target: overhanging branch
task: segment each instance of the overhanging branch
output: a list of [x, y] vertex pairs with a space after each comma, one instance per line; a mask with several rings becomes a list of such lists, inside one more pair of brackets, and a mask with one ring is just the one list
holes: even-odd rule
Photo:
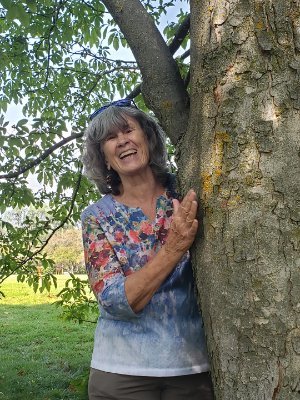
[[0, 283], [1, 285], [4, 281], [6, 279], [10, 276], [16, 273], [20, 268], [25, 266], [28, 262], [34, 259], [34, 257], [41, 253], [47, 245], [54, 234], [66, 224], [69, 220], [73, 210], [78, 192], [80, 188], [82, 177], [82, 171], [83, 167], [81, 163], [78, 173], [79, 173], [79, 176], [74, 189], [73, 192], [68, 213], [64, 219], [62, 220], [58, 226], [51, 230], [51, 232], [48, 237], [44, 240], [43, 244], [38, 248], [30, 255], [26, 257], [21, 261], [18, 264], [16, 268], [15, 268], [8, 274], [4, 277], [0, 279]]
[[[142, 84], [138, 84], [133, 90], [133, 91], [128, 94], [127, 97], [128, 98], [133, 99], [138, 96], [141, 92], [142, 86]], [[180, 60], [184, 60], [186, 58], [190, 56], [190, 51], [189, 49], [183, 53], [179, 58]], [[185, 87], [187, 87], [189, 83], [190, 77], [190, 73], [188, 73], [186, 77], [184, 79], [184, 83]]]
[[125, 36], [139, 66], [143, 78], [142, 91], [147, 106], [152, 109], [174, 145], [185, 132], [188, 124], [189, 106], [189, 97], [179, 72], [178, 67], [169, 49], [151, 17], [143, 6], [140, 1], [136, 0], [127, 1], [125, 0], [104, 0], [103, 2], [111, 14]]
[[[184, 20], [177, 30], [172, 41], [168, 46], [170, 51], [173, 56], [180, 46], [182, 42], [185, 38], [189, 31], [190, 25], [190, 15], [188, 15]], [[127, 97], [131, 99], [133, 99], [138, 96], [141, 92], [142, 84], [138, 84], [135, 88]], [[190, 50], [185, 51], [180, 57], [182, 60], [189, 56], [190, 52]], [[186, 83], [185, 87], [187, 87]], [[186, 82], [186, 78], [185, 81]]]
[[10, 179], [15, 178], [22, 174], [23, 174], [30, 169], [38, 165], [39, 164], [57, 149], [61, 147], [67, 143], [75, 139], [79, 138], [83, 136], [83, 132], [80, 132], [80, 133], [72, 135], [66, 138], [65, 138], [51, 147], [47, 149], [47, 150], [34, 160], [23, 167], [18, 169], [17, 171], [8, 173], [9, 174], [4, 174], [0, 175], [0, 179]]
[[175, 54], [175, 53], [178, 49], [187, 35], [189, 31], [190, 27], [190, 15], [188, 15], [183, 21], [181, 25], [180, 25], [175, 33], [174, 37], [172, 41], [169, 46], [168, 46], [171, 53], [171, 54]]

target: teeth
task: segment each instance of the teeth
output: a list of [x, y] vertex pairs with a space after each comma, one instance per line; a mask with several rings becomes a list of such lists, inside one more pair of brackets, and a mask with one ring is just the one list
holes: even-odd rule
[[122, 152], [119, 157], [122, 159], [123, 158], [130, 155], [135, 154], [136, 154], [136, 150], [128, 150], [123, 152]]

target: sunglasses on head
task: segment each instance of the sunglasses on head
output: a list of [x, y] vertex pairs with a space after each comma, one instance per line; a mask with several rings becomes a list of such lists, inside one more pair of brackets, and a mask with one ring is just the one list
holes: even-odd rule
[[136, 108], [138, 108], [135, 103], [133, 99], [127, 98], [123, 99], [122, 99], [115, 101], [114, 101], [105, 105], [104, 105], [98, 109], [89, 116], [89, 119], [92, 120], [99, 114], [109, 107], [111, 106], [124, 107], [128, 107], [133, 106]]

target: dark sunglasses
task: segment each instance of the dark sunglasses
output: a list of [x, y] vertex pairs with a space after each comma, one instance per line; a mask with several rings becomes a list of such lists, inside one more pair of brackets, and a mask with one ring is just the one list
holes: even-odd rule
[[89, 116], [89, 119], [92, 120], [99, 114], [109, 107], [111, 106], [124, 107], [128, 107], [133, 106], [136, 108], [138, 108], [135, 103], [133, 99], [125, 98], [126, 99], [122, 99], [115, 101], [114, 101], [105, 105], [104, 105], [98, 109]]

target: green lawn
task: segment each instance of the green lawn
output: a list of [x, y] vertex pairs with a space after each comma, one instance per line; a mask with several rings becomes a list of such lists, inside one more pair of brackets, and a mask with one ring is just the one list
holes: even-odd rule
[[[57, 400], [61, 399], [76, 400], [87, 399], [87, 379], [92, 349], [95, 324], [84, 323], [80, 325], [73, 322], [65, 322], [59, 318], [60, 311], [52, 303], [57, 300], [55, 293], [35, 293], [24, 283], [18, 283], [15, 277], [10, 277], [1, 288], [6, 296], [0, 303], [0, 400]], [[59, 290], [63, 286], [67, 276], [58, 276]]]

